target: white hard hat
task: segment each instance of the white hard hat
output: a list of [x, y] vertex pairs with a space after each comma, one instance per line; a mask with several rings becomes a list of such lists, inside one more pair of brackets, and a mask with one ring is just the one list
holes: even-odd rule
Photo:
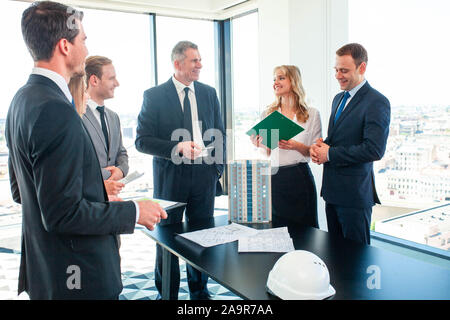
[[320, 300], [331, 296], [336, 293], [335, 289], [330, 285], [330, 279], [328, 270], [324, 262], [317, 256], [311, 252], [300, 250], [285, 253], [275, 264], [269, 274], [267, 282], [267, 288], [269, 292], [284, 300]]

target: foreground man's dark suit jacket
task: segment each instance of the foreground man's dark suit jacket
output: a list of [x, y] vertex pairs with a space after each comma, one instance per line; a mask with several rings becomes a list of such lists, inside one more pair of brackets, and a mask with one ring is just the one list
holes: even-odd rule
[[[83, 126], [82, 121], [59, 87], [51, 79], [38, 75], [31, 75], [27, 84], [18, 91], [11, 104], [6, 121], [6, 137], [9, 150], [9, 168], [12, 194], [15, 201], [22, 204], [23, 221], [22, 236], [22, 249], [19, 279], [19, 292], [26, 291], [32, 299], [107, 299], [117, 297], [122, 289], [120, 266], [120, 259], [116, 235], [134, 231], [136, 217], [134, 204], [130, 202], [122, 202], [108, 203], [98, 160], [91, 140]], [[76, 283], [74, 268], [79, 270], [80, 289], [72, 288]]]

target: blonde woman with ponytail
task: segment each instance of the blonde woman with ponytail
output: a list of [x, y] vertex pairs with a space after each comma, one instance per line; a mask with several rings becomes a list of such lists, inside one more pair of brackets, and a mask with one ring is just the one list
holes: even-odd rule
[[280, 219], [295, 221], [310, 226], [318, 228], [317, 213], [317, 194], [313, 176], [308, 164], [310, 160], [309, 148], [321, 135], [321, 124], [319, 112], [306, 104], [306, 95], [302, 83], [301, 74], [298, 67], [291, 65], [284, 65], [274, 68], [274, 77], [273, 88], [276, 99], [272, 104], [268, 106], [263, 115], [265, 117], [274, 112], [279, 112], [304, 128], [302, 132], [289, 140], [280, 140], [278, 148], [271, 150], [262, 145], [260, 136], [252, 136], [251, 139], [254, 145], [264, 150], [271, 159], [272, 168], [276, 168], [275, 173], [272, 177], [272, 212], [274, 220]]

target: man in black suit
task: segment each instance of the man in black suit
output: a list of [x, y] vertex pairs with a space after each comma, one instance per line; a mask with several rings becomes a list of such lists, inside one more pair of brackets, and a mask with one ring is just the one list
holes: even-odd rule
[[313, 162], [324, 165], [323, 180], [321, 194], [326, 203], [326, 211], [328, 232], [366, 244], [370, 244], [370, 227], [372, 207], [375, 203], [380, 203], [376, 192], [374, 179], [373, 162], [382, 158], [384, 154], [389, 131], [390, 113], [390, 104], [387, 98], [368, 84], [364, 77], [368, 60], [368, 56], [364, 47], [356, 43], [350, 43], [336, 51], [336, 77], [343, 91], [335, 96], [332, 103], [332, 110], [329, 122], [327, 138], [323, 142], [320, 138], [311, 148], [311, 155]]
[[[153, 155], [154, 197], [187, 203], [185, 214], [188, 221], [209, 217], [213, 217], [217, 182], [223, 171], [225, 156], [225, 135], [218, 98], [215, 89], [197, 81], [202, 67], [198, 46], [188, 41], [181, 41], [172, 50], [172, 60], [175, 71], [174, 75], [165, 83], [145, 91], [143, 105], [138, 120], [136, 148], [141, 152]], [[187, 277], [191, 299], [208, 299], [207, 276], [201, 273], [191, 266], [187, 264]], [[172, 279], [176, 279], [170, 289], [170, 299], [178, 299], [179, 273], [178, 257], [173, 256], [171, 267]], [[155, 268], [155, 283], [161, 294], [162, 282], [161, 276], [162, 266], [162, 257], [160, 246], [157, 245], [157, 254]], [[165, 223], [182, 222], [184, 207], [170, 213]]]
[[73, 75], [83, 72], [87, 49], [84, 42], [86, 38], [81, 21], [83, 13], [61, 4], [46, 1], [34, 3], [24, 11], [22, 18], [23, 37], [35, 63], [35, 67], [27, 82], [16, 94], [9, 109], [6, 122], [6, 137], [9, 150], [9, 169], [12, 195], [15, 201], [22, 204], [23, 223], [21, 260], [19, 275], [19, 294], [25, 290], [31, 299], [117, 299], [122, 289], [119, 252], [116, 236], [123, 233], [133, 233], [136, 222], [153, 229], [154, 225], [167, 216], [160, 206], [150, 201], [134, 202], [108, 202], [98, 161], [91, 141], [74, 107], [67, 84]]

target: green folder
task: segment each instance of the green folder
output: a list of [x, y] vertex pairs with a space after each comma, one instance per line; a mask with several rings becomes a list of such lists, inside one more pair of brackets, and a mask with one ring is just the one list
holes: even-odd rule
[[[279, 140], [288, 140], [292, 138], [304, 130], [303, 128], [279, 112], [275, 111], [261, 121], [252, 128], [246, 134], [250, 136], [253, 135], [260, 135], [263, 139], [261, 143], [271, 149], [275, 149], [278, 145]], [[276, 139], [276, 131], [274, 130], [278, 130], [278, 139]]]

